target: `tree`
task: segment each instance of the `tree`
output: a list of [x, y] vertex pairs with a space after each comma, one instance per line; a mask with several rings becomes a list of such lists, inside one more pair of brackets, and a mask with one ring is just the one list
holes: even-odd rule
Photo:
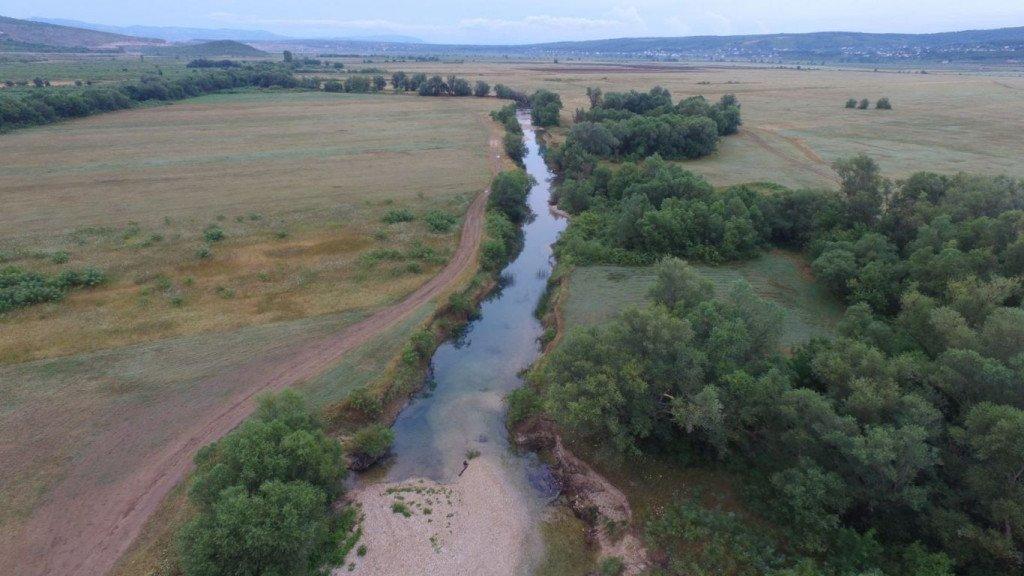
[[385, 80], [384, 76], [380, 75], [375, 75], [372, 80], [374, 89], [376, 91], [380, 91], [384, 90], [387, 84], [386, 80]]
[[504, 148], [508, 157], [518, 164], [522, 164], [528, 150], [521, 133], [511, 132], [507, 132], [503, 138]]
[[885, 110], [891, 110], [892, 106], [889, 99], [884, 97], [877, 100], [876, 105], [876, 109]]
[[288, 50], [284, 50], [283, 55], [283, 61], [287, 63], [292, 63], [293, 61], [293, 56], [292, 52]]
[[590, 105], [591, 110], [601, 105], [602, 101], [602, 92], [600, 88], [594, 87], [587, 87], [586, 92]]
[[578, 143], [587, 152], [600, 156], [607, 157], [615, 154], [619, 146], [619, 141], [608, 127], [603, 124], [586, 121], [574, 124], [570, 130], [569, 138]]
[[397, 92], [405, 90], [408, 78], [405, 72], [399, 71], [393, 73], [391, 77], [391, 82], [393, 90]]
[[485, 97], [489, 95], [490, 91], [490, 86], [486, 81], [478, 80], [474, 86], [474, 96], [479, 97]]
[[886, 188], [888, 184], [881, 176], [879, 168], [876, 162], [865, 154], [859, 154], [851, 158], [836, 160], [832, 166], [841, 179], [841, 190], [846, 198], [851, 216], [855, 221], [873, 225], [880, 215]]
[[857, 100], [853, 98], [851, 98], [846, 101], [845, 107], [848, 109], [853, 109], [857, 107]]
[[656, 302], [662, 304], [678, 313], [683, 314], [692, 309], [697, 305], [711, 298], [714, 293], [714, 284], [682, 260], [672, 257], [666, 257], [659, 262], [655, 269], [656, 279], [649, 292], [650, 297]]
[[562, 107], [562, 103], [559, 95], [550, 91], [543, 89], [539, 89], [530, 98], [531, 113], [534, 124], [542, 127], [559, 125], [559, 114]]
[[869, 99], [865, 98], [861, 100], [860, 101], [858, 105], [858, 109], [864, 110], [869, 108], [870, 104]]
[[530, 212], [526, 201], [531, 185], [530, 177], [524, 170], [511, 170], [499, 173], [492, 181], [488, 203], [489, 207], [503, 214], [511, 221], [517, 224], [523, 222]]

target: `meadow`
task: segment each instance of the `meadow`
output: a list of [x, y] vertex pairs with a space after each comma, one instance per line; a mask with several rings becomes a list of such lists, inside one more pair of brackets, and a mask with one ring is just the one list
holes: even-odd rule
[[[39, 510], [61, 505], [63, 522], [89, 524], [89, 502], [104, 501], [106, 492], [131, 483], [139, 469], [210, 416], [237, 401], [251, 385], [248, 371], [284, 365], [380, 309], [401, 300], [435, 276], [454, 252], [469, 203], [486, 188], [497, 158], [491, 153], [493, 100], [469, 99], [450, 102], [406, 96], [243, 91], [198, 98], [166, 106], [150, 106], [15, 132], [0, 137], [0, 195], [6, 203], [0, 219], [0, 255], [6, 265], [47, 273], [90, 265], [107, 271], [105, 284], [73, 293], [61, 301], [22, 308], [0, 316], [0, 438], [0, 456], [6, 465], [0, 475], [0, 557], [28, 533]], [[437, 302], [429, 301], [299, 386], [318, 407], [331, 404], [379, 376], [400, 352], [412, 331], [429, 319]]]
[[[73, 294], [64, 301], [25, 309], [6, 316], [0, 341], [0, 362], [10, 363], [101, 349], [164, 338], [381, 306], [401, 298], [436, 273], [455, 246], [458, 219], [489, 179], [488, 140], [492, 126], [486, 114], [495, 102], [473, 99], [444, 102], [424, 98], [284, 92], [247, 92], [203, 97], [168, 106], [150, 107], [13, 133], [0, 139], [4, 167], [0, 180], [5, 209], [0, 217], [0, 251], [6, 263], [49, 273], [70, 266], [96, 266], [111, 278], [102, 288]], [[434, 232], [422, 218], [431, 211], [449, 214], [451, 229]], [[406, 222], [381, 222], [390, 213], [411, 219]], [[460, 166], [460, 170], [439, 170], [438, 166]]]

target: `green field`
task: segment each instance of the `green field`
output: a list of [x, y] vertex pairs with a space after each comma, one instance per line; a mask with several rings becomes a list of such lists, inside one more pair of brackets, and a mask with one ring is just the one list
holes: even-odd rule
[[[780, 307], [785, 314], [780, 339], [783, 347], [790, 348], [814, 337], [826, 337], [833, 334], [834, 326], [842, 315], [843, 307], [827, 290], [814, 282], [804, 261], [797, 255], [775, 250], [753, 261], [717, 266], [694, 265], [697, 269], [714, 283], [719, 294], [726, 294], [731, 286], [738, 281], [747, 281], [758, 295]], [[568, 280], [568, 292], [562, 310], [567, 328], [594, 325], [611, 319], [627, 306], [643, 306], [647, 301], [647, 293], [654, 280], [653, 267], [588, 266], [575, 268]]]

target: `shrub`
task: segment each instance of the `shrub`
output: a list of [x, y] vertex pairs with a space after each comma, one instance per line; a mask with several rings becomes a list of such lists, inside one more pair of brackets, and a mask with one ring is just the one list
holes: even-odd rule
[[526, 156], [528, 150], [521, 133], [507, 132], [503, 137], [504, 148], [508, 157], [518, 164], [522, 165], [524, 157]]
[[500, 172], [492, 181], [490, 195], [488, 201], [490, 208], [503, 214], [514, 223], [521, 223], [530, 212], [526, 202], [531, 184], [530, 178], [525, 171], [517, 170]]
[[562, 107], [562, 103], [559, 95], [548, 90], [540, 89], [530, 97], [531, 115], [534, 124], [541, 127], [558, 126], [560, 121], [559, 118]]
[[393, 513], [400, 514], [407, 518], [411, 517], [412, 513], [406, 504], [397, 501], [392, 504], [391, 509]]
[[857, 106], [857, 100], [853, 98], [851, 98], [846, 101], [845, 108], [850, 109], [855, 109]]
[[438, 233], [445, 233], [450, 231], [458, 221], [458, 217], [452, 214], [439, 210], [432, 210], [423, 215], [423, 220], [431, 232]]
[[870, 104], [869, 99], [865, 98], [861, 100], [860, 101], [858, 105], [858, 109], [864, 110], [869, 108]]
[[490, 85], [486, 82], [478, 80], [475, 84], [473, 92], [474, 96], [481, 97], [485, 97], [489, 95], [490, 91]]
[[382, 218], [382, 222], [389, 224], [399, 223], [413, 221], [415, 218], [414, 214], [408, 209], [393, 209], [387, 211]]
[[204, 240], [208, 243], [217, 242], [223, 240], [225, 237], [225, 232], [221, 227], [215, 224], [211, 224], [204, 229], [203, 234]]
[[891, 110], [892, 106], [889, 99], [885, 97], [879, 99], [876, 103], [876, 109], [885, 110]]
[[381, 424], [372, 424], [357, 431], [345, 444], [344, 449], [350, 460], [350, 467], [357, 470], [365, 469], [377, 461], [389, 452], [394, 440], [394, 432], [388, 427]]
[[196, 251], [196, 257], [200, 259], [206, 259], [211, 257], [212, 255], [211, 247], [207, 244], [202, 244]]
[[506, 397], [506, 401], [508, 405], [507, 424], [513, 427], [540, 412], [542, 405], [542, 401], [539, 395], [532, 389], [528, 387], [523, 387], [512, 391]]

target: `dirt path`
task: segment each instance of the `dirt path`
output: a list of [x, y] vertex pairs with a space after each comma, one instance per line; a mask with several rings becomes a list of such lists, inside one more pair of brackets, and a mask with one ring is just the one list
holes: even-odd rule
[[[147, 417], [133, 412], [122, 415], [117, 426], [95, 441], [76, 463], [83, 466], [94, 460], [119, 457], [118, 447], [130, 443], [147, 442], [155, 445], [148, 458], [121, 476], [98, 486], [72, 471], [47, 495], [45, 503], [35, 511], [15, 544], [13, 573], [22, 576], [94, 576], [107, 573], [137, 537], [150, 515], [156, 510], [169, 492], [186, 477], [197, 449], [223, 436], [246, 418], [254, 408], [253, 398], [261, 393], [294, 386], [325, 371], [347, 353], [398, 323], [419, 307], [450, 290], [465, 272], [474, 266], [482, 236], [488, 190], [475, 197], [466, 214], [457, 249], [442, 271], [400, 302], [386, 308], [332, 336], [315, 341], [294, 353], [260, 355], [230, 373], [220, 374], [202, 385], [214, 388], [236, 383], [241, 392], [227, 398], [215, 409], [203, 414], [180, 434], [171, 438], [144, 438]], [[498, 139], [490, 139], [490, 158], [493, 171], [501, 168]]]

